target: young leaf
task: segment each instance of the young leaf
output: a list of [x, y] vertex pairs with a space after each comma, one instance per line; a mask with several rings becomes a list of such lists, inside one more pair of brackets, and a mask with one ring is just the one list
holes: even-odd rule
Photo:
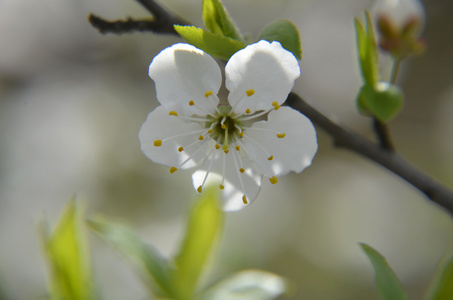
[[67, 205], [58, 224], [52, 233], [47, 233], [41, 232], [45, 251], [47, 256], [50, 268], [50, 290], [52, 299], [79, 300], [94, 299], [92, 283], [92, 277], [87, 239], [86, 234], [82, 225], [82, 215], [80, 207], [72, 200]]
[[152, 292], [156, 295], [162, 294], [168, 296], [172, 296], [172, 291], [169, 276], [168, 262], [152, 247], [146, 244], [127, 227], [111, 222], [99, 219], [95, 221], [89, 221], [89, 224], [92, 230], [93, 230], [116, 248], [132, 262], [136, 268], [138, 268], [146, 284], [150, 284], [154, 282], [161, 290]]
[[176, 269], [174, 281], [178, 286], [179, 295], [181, 299], [191, 299], [198, 282], [198, 280], [209, 258], [214, 245], [218, 239], [223, 225], [223, 212], [220, 208], [218, 191], [212, 188], [204, 191], [202, 195], [193, 208], [190, 215], [184, 240], [179, 254], [175, 260]]
[[258, 40], [266, 40], [270, 42], [274, 41], [278, 41], [285, 49], [293, 53], [298, 60], [302, 59], [302, 50], [301, 46], [300, 35], [297, 27], [294, 23], [289, 20], [281, 19], [274, 22], [265, 27], [259, 35]]
[[450, 257], [446, 264], [439, 268], [441, 272], [438, 272], [438, 276], [436, 278], [433, 282], [432, 290], [426, 300], [449, 300], [453, 299], [453, 257]]
[[209, 31], [215, 34], [222, 36], [228, 37], [241, 42], [245, 42], [239, 30], [230, 17], [228, 13], [220, 0], [203, 0], [202, 9], [202, 16], [204, 24]]
[[184, 38], [187, 42], [211, 55], [224, 60], [228, 60], [233, 54], [245, 47], [245, 45], [241, 42], [228, 37], [212, 33], [196, 27], [194, 26], [188, 26], [174, 25], [175, 30]]
[[364, 80], [366, 84], [371, 85], [378, 83], [380, 79], [379, 70], [379, 59], [377, 45], [374, 30], [373, 24], [370, 16], [368, 12], [366, 14], [366, 30], [358, 18], [355, 19], [355, 27], [356, 31], [358, 52], [362, 75]]
[[360, 111], [365, 114], [369, 113], [384, 123], [389, 121], [399, 113], [403, 107], [404, 101], [404, 95], [401, 89], [396, 86], [383, 82], [381, 82], [374, 86], [366, 85], [362, 86], [357, 99], [357, 105]]
[[367, 244], [361, 243], [360, 245], [365, 253], [368, 257], [372, 264], [375, 272], [376, 281], [379, 292], [383, 300], [407, 300], [407, 296], [404, 291], [402, 285], [397, 277], [389, 265], [386, 259], [378, 252]]
[[201, 296], [201, 300], [232, 300], [236, 299], [251, 300], [269, 300], [274, 299], [282, 295], [288, 291], [288, 283], [281, 277], [271, 273], [259, 270], [244, 270], [216, 283], [205, 291]]

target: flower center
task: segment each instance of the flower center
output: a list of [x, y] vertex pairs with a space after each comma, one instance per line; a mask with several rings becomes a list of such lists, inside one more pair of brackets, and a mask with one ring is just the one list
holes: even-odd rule
[[212, 139], [216, 141], [219, 144], [223, 144], [224, 147], [235, 141], [239, 137], [241, 132], [244, 125], [240, 117], [235, 117], [235, 113], [231, 113], [231, 107], [227, 106], [219, 106], [214, 118], [213, 116], [206, 124], [206, 128], [210, 128], [209, 132]]

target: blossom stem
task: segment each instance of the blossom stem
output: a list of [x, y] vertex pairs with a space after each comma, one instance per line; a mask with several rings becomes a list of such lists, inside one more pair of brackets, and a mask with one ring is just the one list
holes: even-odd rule
[[321, 128], [333, 138], [335, 146], [346, 149], [359, 154], [383, 166], [411, 184], [425, 195], [428, 199], [447, 210], [453, 217], [453, 192], [444, 186], [416, 168], [399, 155], [393, 152], [387, 151], [383, 151], [380, 146], [339, 125], [305, 102], [301, 97], [294, 93], [290, 93], [286, 104], [304, 114], [315, 124]]

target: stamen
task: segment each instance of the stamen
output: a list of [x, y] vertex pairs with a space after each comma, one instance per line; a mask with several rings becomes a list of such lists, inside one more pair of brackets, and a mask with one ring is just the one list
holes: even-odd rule
[[[233, 160], [235, 167], [236, 174], [239, 180], [241, 189], [245, 192], [245, 189], [244, 184], [242, 179], [241, 174], [238, 173], [239, 168], [237, 160], [235, 155], [231, 155], [233, 156]], [[245, 196], [245, 195], [244, 195], [243, 200], [244, 202]], [[246, 201], [245, 199], [245, 203], [246, 205]], [[239, 159], [240, 161], [240, 158]]]
[[217, 143], [215, 146], [216, 149], [219, 149], [220, 147], [219, 143], [218, 145]]
[[242, 168], [241, 168], [238, 170], [242, 173], [244, 173], [246, 171]]
[[287, 135], [285, 133], [281, 133], [276, 135], [278, 136], [276, 137], [281, 138], [283, 138]]
[[178, 113], [175, 111], [171, 111], [170, 110], [169, 115], [178, 116]]
[[200, 135], [198, 139], [201, 140], [205, 139], [204, 138], [203, 135]]
[[269, 179], [272, 184], [274, 184], [278, 183], [278, 178], [274, 176], [270, 178]]
[[250, 89], [245, 91], [248, 97], [249, 97], [255, 94], [255, 93], [254, 89]]
[[249, 116], [241, 119], [242, 121], [246, 121], [254, 119], [266, 114], [272, 110], [273, 109], [268, 109], [270, 110], [263, 111], [259, 113], [252, 115]]
[[248, 114], [250, 114], [251, 111], [250, 108], [247, 108], [245, 112]]
[[238, 135], [240, 135], [238, 136], [242, 138], [244, 134], [242, 130]]
[[212, 95], [214, 93], [211, 91], [207, 91], [205, 94], [205, 96], [206, 98]]
[[223, 190], [224, 188], [224, 187], [221, 183], [219, 186], [219, 189]]
[[197, 189], [198, 194], [199, 193], [202, 193], [202, 186], [200, 185]]
[[230, 153], [229, 152], [228, 148], [227, 150], [224, 150], [225, 155], [226, 154]]
[[[212, 168], [213, 163], [216, 159], [216, 153], [214, 153], [214, 156], [211, 160], [211, 155], [214, 151], [215, 150], [211, 150], [207, 156], [207, 158], [205, 159], [209, 160], [209, 164], [204, 178], [202, 184], [199, 188], [200, 190], [199, 192], [201, 193], [202, 186], [204, 186]], [[198, 189], [197, 190], [198, 192]]]
[[[198, 154], [198, 152], [202, 150], [203, 149], [202, 145], [205, 143], [207, 143], [207, 141], [203, 141], [197, 148], [194, 153], [193, 153], [185, 160], [178, 166], [179, 169], [185, 164], [193, 158], [191, 157], [193, 157]], [[194, 141], [196, 142], [193, 142], [187, 146], [186, 146], [187, 148], [196, 143], [200, 143], [198, 141]]]
[[185, 149], [181, 146], [181, 147], [178, 148], [178, 151], [181, 152]]
[[248, 203], [245, 195], [243, 195], [242, 199], [244, 204], [247, 205]]
[[209, 129], [208, 132], [209, 133], [211, 134], [213, 131], [213, 129]]
[[234, 148], [238, 151], [240, 151], [240, 146], [238, 145]]
[[221, 127], [223, 130], [226, 130], [226, 125], [224, 124], [222, 124]]
[[177, 171], [178, 169], [175, 167], [171, 167], [170, 172], [171, 173], [173, 173]]
[[[205, 113], [205, 114], [210, 116], [214, 118], [216, 118], [216, 116], [211, 113], [203, 108], [195, 104], [194, 100], [190, 100], [188, 104], [190, 105], [188, 106], [194, 106]], [[215, 108], [218, 113], [218, 110], [215, 106]]]
[[270, 161], [273, 160], [273, 156], [272, 154], [269, 158], [268, 156], [268, 160]]
[[153, 143], [154, 146], [157, 147], [161, 146], [162, 144], [162, 140], [155, 140]]
[[278, 110], [280, 107], [279, 103], [277, 101], [273, 101], [275, 102], [272, 102], [272, 106], [273, 105], [275, 110]]
[[189, 106], [191, 106], [195, 105], [195, 102], [192, 100], [189, 101]]

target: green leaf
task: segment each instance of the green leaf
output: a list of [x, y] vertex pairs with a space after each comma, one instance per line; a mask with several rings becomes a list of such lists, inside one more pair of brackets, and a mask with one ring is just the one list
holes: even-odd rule
[[301, 46], [300, 35], [297, 27], [294, 23], [289, 20], [285, 19], [274, 21], [274, 22], [265, 27], [258, 37], [258, 40], [266, 40], [270, 42], [277, 41], [281, 43], [282, 47], [289, 51], [293, 53], [298, 60], [302, 59], [302, 50]]
[[439, 268], [438, 274], [433, 282], [431, 290], [432, 290], [426, 300], [449, 300], [453, 299], [453, 257], [450, 257], [448, 261], [445, 264], [441, 264]]
[[209, 32], [197, 27], [193, 26], [188, 26], [174, 25], [175, 30], [186, 40], [189, 43], [211, 55], [224, 60], [228, 60], [233, 54], [240, 50], [246, 46], [242, 42], [235, 40], [231, 38]]
[[224, 212], [220, 209], [219, 200], [219, 194], [217, 188], [208, 188], [202, 195], [193, 208], [190, 215], [184, 240], [179, 254], [174, 261], [177, 268], [174, 279], [175, 284], [178, 284], [179, 295], [181, 299], [191, 299], [196, 288], [200, 276], [211, 254], [213, 247], [218, 240], [223, 226]]
[[357, 100], [357, 104], [360, 111], [365, 114], [371, 114], [379, 120], [383, 122], [387, 122], [397, 115], [403, 107], [404, 101], [404, 95], [401, 89], [394, 85], [391, 85], [385, 82], [379, 82], [376, 86], [372, 86], [365, 84], [360, 91]]
[[119, 251], [128, 258], [139, 271], [142, 278], [147, 286], [148, 287], [154, 283], [158, 286], [159, 290], [152, 290], [154, 295], [158, 295], [162, 294], [168, 296], [172, 296], [172, 291], [169, 274], [168, 262], [151, 246], [146, 244], [128, 228], [122, 225], [107, 221], [99, 218], [99, 219], [89, 222], [90, 228], [111, 244]]
[[239, 30], [230, 17], [228, 13], [220, 0], [203, 0], [202, 9], [202, 16], [204, 24], [209, 31], [215, 34], [222, 36], [228, 37], [241, 42], [245, 42]]
[[218, 282], [205, 291], [201, 297], [201, 300], [233, 300], [237, 299], [250, 300], [269, 300], [274, 299], [282, 295], [288, 291], [288, 284], [283, 278], [275, 274], [259, 270], [244, 270]]
[[404, 291], [402, 285], [397, 277], [389, 265], [386, 259], [378, 252], [367, 244], [361, 243], [361, 247], [368, 257], [372, 264], [375, 272], [377, 286], [382, 299], [385, 300], [406, 300], [407, 296]]
[[85, 300], [94, 299], [92, 281], [92, 275], [86, 233], [83, 226], [81, 209], [75, 201], [71, 200], [67, 205], [57, 225], [52, 233], [48, 233], [41, 231], [44, 248], [48, 259], [50, 270], [50, 291], [52, 299], [77, 300]]
[[370, 16], [368, 12], [366, 12], [366, 30], [358, 18], [355, 19], [355, 27], [356, 31], [357, 41], [359, 60], [361, 68], [362, 76], [366, 84], [370, 85], [374, 85], [378, 83], [380, 79], [379, 70], [379, 57], [375, 34], [373, 24]]

